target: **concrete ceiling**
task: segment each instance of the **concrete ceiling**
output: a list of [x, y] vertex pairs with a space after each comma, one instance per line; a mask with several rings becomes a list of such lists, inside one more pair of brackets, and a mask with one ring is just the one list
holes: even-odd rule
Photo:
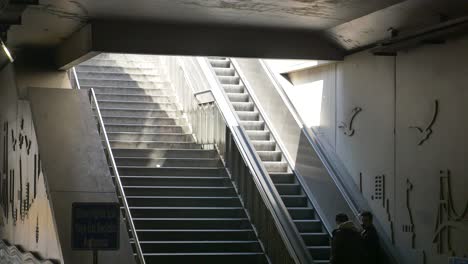
[[249, 26], [312, 30], [317, 29], [325, 29], [345, 22], [402, 1], [400, 0], [273, 0], [153, 0], [137, 0], [133, 1], [123, 0], [106, 1], [86, 0], [79, 0], [80, 5], [94, 18], [104, 18], [135, 19], [151, 21], [160, 20], [183, 23], [194, 23]]
[[286, 31], [319, 33], [329, 39], [330, 43], [348, 52], [362, 48], [388, 37], [388, 28], [396, 28], [404, 31], [440, 22], [441, 15], [450, 18], [455, 18], [468, 15], [468, 0], [295, 0], [40, 0], [38, 5], [28, 6], [23, 14], [22, 25], [13, 25], [8, 33], [8, 45], [14, 48], [38, 47], [36, 46], [50, 47], [59, 45], [73, 33], [91, 21], [98, 20], [155, 24], [160, 23], [192, 26], [199, 25], [201, 29], [206, 25], [224, 27], [228, 30], [232, 27], [281, 30]]
[[240, 26], [274, 28], [301, 30], [324, 30], [402, 1], [400, 0], [260, 0], [121, 0], [41, 0], [39, 5], [28, 7], [23, 15], [23, 24], [19, 26], [13, 26], [10, 33], [12, 39], [11, 44], [15, 46], [36, 45], [55, 45], [74, 31], [84, 22], [95, 19], [126, 20], [154, 22], [207, 24], [225, 26]]

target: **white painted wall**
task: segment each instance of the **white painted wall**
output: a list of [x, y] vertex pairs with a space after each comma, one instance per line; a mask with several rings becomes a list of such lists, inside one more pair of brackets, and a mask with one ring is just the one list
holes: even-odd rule
[[[468, 137], [468, 43], [468, 37], [452, 40], [443, 45], [426, 46], [399, 53], [397, 57], [383, 57], [373, 56], [367, 51], [349, 56], [343, 61], [332, 65], [325, 65], [292, 74], [291, 78], [295, 86], [323, 80], [323, 88], [320, 125], [316, 128], [329, 151], [338, 155], [359, 189], [362, 174], [362, 195], [368, 201], [379, 220], [386, 228], [387, 235], [394, 237], [395, 244], [405, 255], [405, 263], [420, 263], [437, 264], [448, 263], [448, 256], [452, 254], [468, 258], [468, 211], [462, 219], [456, 219], [454, 212], [447, 223], [451, 225], [451, 234], [442, 236], [440, 242], [436, 239], [437, 217], [439, 208], [441, 171], [451, 170], [451, 190], [454, 208], [460, 215], [468, 205]], [[433, 133], [427, 141], [420, 145], [418, 132], [409, 126], [426, 126], [432, 118], [435, 99], [439, 101], [439, 112], [433, 127]], [[344, 135], [339, 123], [348, 119], [353, 107], [361, 107], [362, 111], [354, 119], [355, 134], [351, 137]], [[375, 178], [379, 175], [385, 175], [385, 201], [375, 199]], [[411, 226], [410, 212], [414, 226], [414, 248], [411, 241], [413, 233], [404, 231], [405, 226]], [[407, 188], [412, 185], [411, 191], [407, 200]], [[442, 250], [438, 253], [437, 246], [442, 244]], [[447, 247], [450, 241], [452, 250]]]

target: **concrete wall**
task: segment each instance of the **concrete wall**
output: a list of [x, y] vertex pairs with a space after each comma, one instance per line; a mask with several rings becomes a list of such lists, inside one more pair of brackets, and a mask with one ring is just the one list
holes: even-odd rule
[[40, 258], [62, 261], [61, 253], [54, 221], [46, 189], [45, 178], [42, 167], [35, 130], [33, 124], [29, 102], [24, 100], [19, 100], [15, 72], [13, 65], [9, 65], [0, 71], [0, 122], [1, 126], [0, 135], [0, 167], [1, 171], [0, 186], [1, 207], [0, 218], [0, 238], [6, 240], [10, 243], [19, 246], [25, 250], [35, 252]]
[[[52, 70], [50, 64], [36, 63], [34, 55], [19, 60], [0, 71], [0, 156], [0, 238], [27, 251], [35, 252], [41, 258], [54, 260], [59, 263], [92, 263], [92, 251], [79, 251], [71, 249], [71, 212], [73, 202], [118, 202], [117, 197], [86, 91], [66, 89], [71, 85], [65, 72]], [[100, 251], [97, 256], [100, 263], [130, 264], [135, 262], [126, 229], [121, 216], [120, 233], [120, 251]]]
[[[118, 202], [116, 191], [110, 174], [101, 141], [86, 90], [55, 89], [49, 88], [29, 88], [29, 98], [33, 115], [34, 124], [37, 130], [37, 135], [47, 182], [48, 190], [57, 227], [64, 263], [71, 264], [92, 263], [92, 251], [73, 250], [71, 243], [71, 211], [73, 202]], [[99, 263], [129, 264], [135, 263], [126, 227], [121, 216], [119, 251], [99, 251], [98, 258]]]
[[[466, 189], [468, 182], [468, 118], [468, 65], [465, 60], [468, 56], [468, 37], [448, 41], [445, 45], [426, 46], [399, 53], [397, 57], [376, 57], [366, 51], [346, 57], [344, 61], [295, 73], [290, 76], [295, 85], [324, 79], [321, 119], [321, 125], [316, 129], [330, 154], [338, 157], [355, 183], [355, 187], [367, 201], [388, 235], [404, 255], [404, 263], [431, 264], [447, 263], [449, 255], [468, 257], [468, 208], [468, 193]], [[341, 123], [349, 124], [351, 112], [356, 106], [363, 109], [356, 116], [353, 123], [355, 133], [351, 136], [345, 135]], [[426, 129], [434, 118], [435, 101], [438, 101], [438, 112], [431, 127], [432, 132], [424, 142], [420, 143], [428, 133]], [[384, 181], [382, 192], [378, 191], [378, 180]], [[448, 209], [442, 209], [440, 200], [446, 200]], [[424, 132], [420, 132], [412, 126], [421, 127]]]

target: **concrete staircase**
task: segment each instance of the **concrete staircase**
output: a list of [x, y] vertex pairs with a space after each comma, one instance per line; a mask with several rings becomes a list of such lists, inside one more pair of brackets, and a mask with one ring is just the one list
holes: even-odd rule
[[114, 55], [102, 54], [76, 67], [81, 89], [94, 88], [127, 198], [146, 263], [268, 263], [254, 230], [247, 216], [240, 199], [216, 151], [203, 149], [194, 140], [186, 120], [178, 109], [173, 91], [170, 85], [149, 57], [130, 55]]
[[283, 200], [313, 258], [316, 263], [329, 263], [330, 249], [329, 235], [325, 231], [321, 222], [315, 212], [302, 187], [296, 179], [296, 175], [292, 173], [279, 148], [271, 133], [268, 129], [252, 99], [245, 88], [238, 74], [229, 59], [220, 57], [210, 57], [209, 61], [216, 75], [239, 118], [241, 124], [246, 131], [250, 139]]

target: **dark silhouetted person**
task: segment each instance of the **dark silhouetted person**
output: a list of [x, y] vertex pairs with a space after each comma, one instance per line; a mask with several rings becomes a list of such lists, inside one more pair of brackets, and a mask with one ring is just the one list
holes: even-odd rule
[[333, 232], [333, 236], [331, 246], [331, 264], [363, 264], [363, 248], [360, 234], [354, 225], [348, 218], [347, 214], [338, 214], [336, 217], [336, 222], [338, 226]]
[[377, 232], [373, 224], [373, 216], [371, 212], [365, 211], [360, 214], [361, 221], [363, 229], [361, 233], [361, 237], [363, 244], [365, 256], [365, 262], [362, 264], [381, 264], [381, 252], [379, 240]]

